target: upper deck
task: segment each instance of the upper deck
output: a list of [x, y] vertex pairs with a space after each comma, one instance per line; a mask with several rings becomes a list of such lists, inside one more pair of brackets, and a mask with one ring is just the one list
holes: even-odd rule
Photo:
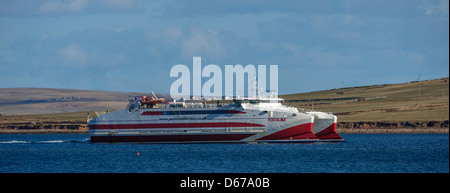
[[133, 104], [133, 108], [144, 109], [162, 109], [185, 108], [209, 108], [240, 107], [244, 107], [248, 105], [260, 105], [267, 106], [263, 104], [269, 104], [273, 105], [280, 106], [284, 99], [278, 98], [260, 98], [262, 97], [254, 98], [240, 98], [234, 99], [228, 103], [222, 103], [219, 101], [214, 102], [216, 103], [211, 103], [204, 100], [202, 101], [184, 101], [186, 100], [178, 101], [174, 100], [170, 102], [163, 103], [152, 105], [141, 104], [141, 99], [137, 97], [129, 100], [129, 106]]

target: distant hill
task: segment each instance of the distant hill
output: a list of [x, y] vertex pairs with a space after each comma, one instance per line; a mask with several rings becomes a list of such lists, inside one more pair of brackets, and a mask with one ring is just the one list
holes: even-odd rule
[[84, 90], [63, 89], [43, 88], [0, 88], [0, 113], [6, 115], [17, 115], [38, 114], [61, 113], [84, 111], [104, 110], [108, 109], [112, 110], [125, 108], [128, 99], [134, 96], [149, 95], [148, 93], [137, 93], [115, 92]]
[[[331, 112], [338, 116], [338, 132], [343, 133], [448, 133], [449, 119], [449, 77], [440, 79], [420, 81], [416, 81], [400, 84], [389, 84], [342, 88], [314, 92], [284, 95], [279, 97], [285, 99], [284, 104], [307, 110], [313, 109], [318, 111]], [[127, 104], [127, 100], [135, 96], [149, 95], [146, 93], [133, 93], [62, 89], [34, 88], [2, 88], [0, 92], [0, 114], [13, 116], [0, 116], [0, 133], [88, 133], [86, 122], [88, 114], [92, 118], [97, 116], [97, 111], [123, 109]]]
[[353, 87], [305, 93], [285, 95], [280, 97], [285, 99], [285, 104], [294, 106], [299, 108], [310, 109], [327, 112], [331, 112], [338, 116], [338, 122], [359, 122], [384, 121], [389, 122], [412, 121], [449, 121], [449, 77], [440, 79], [420, 81], [422, 82], [415, 81], [401, 84], [389, 84]]
[[[449, 121], [449, 77], [432, 80], [425, 80], [420, 82], [414, 81], [408, 83], [375, 85], [326, 90], [322, 91], [284, 95], [279, 97], [285, 99], [284, 104], [294, 106], [298, 108], [311, 109], [327, 112], [331, 112], [338, 116], [338, 122], [379, 122], [422, 121]], [[57, 113], [80, 112], [122, 109], [127, 105], [127, 100], [133, 96], [150, 95], [147, 93], [134, 93], [63, 89], [37, 88], [0, 88], [0, 113], [6, 115], [17, 115]], [[419, 86], [420, 88], [420, 99], [419, 96]]]

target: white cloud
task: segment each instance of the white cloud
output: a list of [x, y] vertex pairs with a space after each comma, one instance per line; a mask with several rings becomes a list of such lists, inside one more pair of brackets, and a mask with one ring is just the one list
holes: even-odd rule
[[[32, 74], [36, 71], [47, 74], [63, 74], [76, 79], [77, 73], [63, 73], [76, 71], [92, 75], [97, 72], [111, 71], [122, 77], [123, 72], [130, 69], [152, 69], [152, 76], [148, 76], [148, 71], [135, 71], [148, 79], [129, 80], [148, 83], [140, 85], [135, 84], [134, 88], [149, 87], [148, 82], [157, 76], [162, 84], [157, 84], [161, 89], [170, 87], [168, 75], [171, 66], [180, 63], [190, 64], [192, 56], [202, 56], [206, 64], [275, 64], [280, 65], [280, 80], [290, 81], [289, 75], [302, 73], [291, 68], [308, 69], [311, 78], [320, 74], [345, 74], [348, 70], [365, 72], [365, 66], [397, 69], [386, 73], [400, 74], [415, 73], [421, 70], [430, 72], [448, 70], [448, 23], [440, 19], [444, 15], [448, 15], [448, 0], [438, 1], [347, 1], [349, 7], [342, 7], [343, 2], [327, 1], [318, 3], [314, 1], [278, 3], [262, 1], [255, 7], [253, 2], [244, 2], [236, 9], [234, 2], [210, 3], [211, 7], [189, 1], [160, 2], [131, 0], [24, 0], [4, 1], [0, 0], [0, 26], [3, 30], [0, 42], [5, 45], [0, 55], [0, 69], [16, 69], [2, 73], [1, 82], [8, 81], [9, 77]], [[52, 82], [58, 79], [40, 75], [38, 82]], [[163, 7], [167, 5], [184, 5], [180, 11]], [[101, 88], [115, 89], [115, 82]], [[289, 84], [280, 89], [294, 90]], [[334, 80], [346, 78], [352, 77], [334, 76]], [[380, 49], [401, 50], [380, 52]], [[436, 68], [422, 67], [433, 64]], [[122, 13], [139, 13], [126, 15]], [[408, 68], [409, 63], [415, 64]], [[98, 85], [104, 84], [100, 80]]]
[[82, 12], [87, 5], [88, 5], [88, 1], [86, 0], [73, 0], [69, 1], [48, 1], [39, 7], [39, 10], [45, 13], [58, 12], [67, 12], [65, 11], [72, 12]]
[[111, 8], [118, 9], [126, 10], [129, 9], [133, 8], [135, 6], [136, 0], [101, 0], [102, 3], [107, 6]]
[[361, 35], [359, 32], [351, 31], [347, 31], [338, 33], [337, 34], [336, 36], [340, 39], [356, 40], [360, 39]]
[[137, 10], [137, 4], [138, 0], [38, 0], [15, 0], [11, 1], [0, 1], [0, 17], [3, 16], [49, 16], [56, 15], [60, 16], [69, 15], [88, 14], [117, 13], [122, 13], [133, 12]]
[[346, 15], [344, 19], [343, 24], [347, 24], [351, 22], [353, 18], [351, 15]]
[[153, 28], [149, 29], [146, 33], [146, 38], [151, 42], [155, 42], [161, 43], [162, 46], [166, 47], [173, 46], [177, 46], [179, 38], [182, 36], [182, 29], [179, 27], [169, 27], [165, 28]]
[[288, 43], [284, 43], [283, 42], [282, 47], [285, 49], [292, 52], [294, 54], [305, 51], [305, 46], [301, 45], [296, 45]]
[[426, 15], [435, 15], [444, 16], [448, 17], [449, 13], [449, 1], [447, 0], [434, 1], [428, 0], [423, 0], [423, 8], [425, 12]]
[[86, 67], [87, 55], [87, 53], [77, 44], [71, 43], [73, 44], [68, 45], [62, 49], [61, 49], [57, 51], [60, 56], [62, 56], [63, 60], [63, 65], [68, 65], [72, 66], [74, 65], [77, 67]]
[[183, 57], [202, 56], [209, 56], [217, 58], [215, 59], [220, 59], [224, 58], [227, 52], [218, 36], [216, 31], [206, 30], [197, 25], [193, 25], [188, 25], [186, 30], [183, 31], [183, 35], [180, 38], [180, 42], [181, 54]]

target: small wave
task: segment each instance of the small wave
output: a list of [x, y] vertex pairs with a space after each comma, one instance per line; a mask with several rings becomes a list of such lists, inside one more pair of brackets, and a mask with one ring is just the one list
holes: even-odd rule
[[45, 141], [31, 142], [34, 143], [85, 143], [90, 142], [90, 138], [89, 140], [83, 139], [85, 140], [55, 140]]
[[70, 141], [57, 140], [54, 140], [50, 141], [44, 141], [34, 142], [37, 143], [59, 143], [72, 142]]
[[16, 140], [4, 141], [0, 141], [0, 144], [44, 144], [69, 143], [89, 143], [90, 141], [90, 139], [84, 139], [82, 140], [57, 140], [39, 141], [24, 141]]
[[10, 141], [0, 141], [0, 144], [13, 144], [28, 143], [33, 143], [29, 141], [22, 141], [12, 140]]

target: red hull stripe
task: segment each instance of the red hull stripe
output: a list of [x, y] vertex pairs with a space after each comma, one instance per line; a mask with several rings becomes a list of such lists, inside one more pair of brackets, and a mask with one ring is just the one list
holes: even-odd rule
[[336, 123], [333, 123], [333, 124], [318, 133], [314, 134], [320, 139], [342, 139], [342, 137], [337, 134], [336, 129]]
[[211, 122], [209, 123], [166, 123], [144, 124], [119, 124], [97, 125], [89, 125], [90, 130], [91, 129], [139, 129], [160, 128], [201, 128], [222, 127], [265, 127], [264, 125], [260, 124], [251, 123], [235, 122]]
[[91, 142], [135, 142], [139, 143], [150, 142], [193, 142], [200, 141], [198, 142], [215, 141], [239, 141], [255, 134], [212, 134], [210, 135], [152, 135], [130, 136], [91, 136]]
[[300, 139], [319, 139], [312, 133], [312, 129], [313, 123], [305, 123], [307, 124], [303, 124], [288, 128], [269, 135], [258, 139], [259, 140], [279, 140]]

